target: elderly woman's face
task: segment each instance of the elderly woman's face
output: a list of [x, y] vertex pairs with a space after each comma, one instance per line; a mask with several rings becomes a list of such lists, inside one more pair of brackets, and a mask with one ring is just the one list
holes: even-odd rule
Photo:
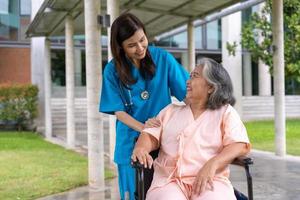
[[191, 100], [197, 100], [201, 99], [203, 100], [207, 100], [209, 95], [213, 90], [212, 86], [210, 86], [203, 76], [202, 74], [203, 68], [199, 66], [198, 65], [190, 74], [190, 78], [187, 82], [187, 93], [186, 97]]
[[148, 46], [148, 40], [143, 30], [142, 29], [138, 29], [131, 37], [123, 41], [122, 46], [125, 52], [126, 56], [134, 62], [140, 61], [140, 60], [144, 58], [146, 54], [146, 50]]

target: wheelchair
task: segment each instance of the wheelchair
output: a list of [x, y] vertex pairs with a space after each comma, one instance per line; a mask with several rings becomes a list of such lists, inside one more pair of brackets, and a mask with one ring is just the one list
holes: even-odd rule
[[[253, 200], [253, 192], [252, 177], [250, 173], [250, 167], [253, 163], [253, 159], [249, 157], [245, 156], [242, 156], [237, 158], [230, 164], [243, 167], [245, 170], [246, 175], [247, 179], [247, 184], [248, 196], [240, 192], [234, 188], [234, 193], [237, 199], [238, 200]], [[135, 169], [136, 173], [136, 190], [135, 199], [138, 200], [145, 200], [145, 196], [147, 191], [145, 191], [144, 185], [147, 180], [144, 180], [144, 166], [137, 161], [132, 163], [132, 165]], [[151, 183], [147, 183], [148, 186]]]

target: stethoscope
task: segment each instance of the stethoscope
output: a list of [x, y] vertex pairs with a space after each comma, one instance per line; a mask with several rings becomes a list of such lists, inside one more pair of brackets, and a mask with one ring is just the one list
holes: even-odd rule
[[[119, 79], [119, 85], [120, 95], [123, 103], [125, 107], [125, 111], [128, 113], [132, 114], [134, 105], [132, 100], [132, 96], [131, 89], [127, 84], [125, 88], [124, 85]], [[148, 84], [148, 80], [145, 80], [145, 89], [141, 92], [140, 96], [142, 100], [146, 100], [149, 99]]]

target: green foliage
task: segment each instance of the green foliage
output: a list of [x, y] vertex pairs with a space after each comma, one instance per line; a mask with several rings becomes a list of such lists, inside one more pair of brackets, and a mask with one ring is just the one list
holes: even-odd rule
[[34, 85], [29, 84], [23, 85], [13, 85], [5, 84], [0, 86], [0, 121], [5, 124], [10, 123], [16, 123], [18, 130], [21, 130], [28, 126], [32, 125], [33, 119], [37, 116], [38, 110], [37, 105], [38, 91], [38, 87]]
[[235, 56], [235, 50], [237, 46], [237, 42], [236, 44], [235, 40], [233, 44], [231, 44], [228, 42], [226, 43], [226, 47], [228, 51], [229, 55]]
[[[249, 21], [244, 23], [242, 29], [242, 38], [241, 42], [242, 46], [250, 52], [255, 61], [261, 60], [269, 66], [271, 74], [273, 70], [273, 63], [272, 59], [273, 53], [277, 49], [272, 47], [273, 39], [273, 35], [271, 22], [270, 18], [271, 14], [271, 2], [272, 1], [268, 0], [265, 7], [260, 14], [256, 13], [253, 13]], [[284, 45], [285, 67], [285, 76], [291, 79], [295, 79], [300, 82], [300, 0], [284, 0]], [[229, 49], [229, 52], [231, 52], [236, 50]]]
[[[260, 14], [254, 12], [249, 21], [244, 24], [242, 28], [242, 38], [241, 42], [242, 46], [250, 51], [255, 61], [257, 61], [260, 59], [269, 66], [272, 66], [272, 52], [273, 54], [272, 47], [272, 29], [270, 21], [268, 17], [270, 14], [270, 7], [266, 6], [262, 11], [263, 12], [259, 15]], [[262, 40], [257, 39], [262, 37]]]

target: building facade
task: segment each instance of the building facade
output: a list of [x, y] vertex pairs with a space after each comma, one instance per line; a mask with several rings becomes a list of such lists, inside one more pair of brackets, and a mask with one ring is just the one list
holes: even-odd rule
[[25, 32], [30, 22], [31, 6], [31, 0], [0, 0], [0, 83], [31, 83], [30, 50], [30, 39], [25, 37]]
[[[30, 23], [31, 5], [31, 0], [0, 0], [0, 83], [31, 83], [30, 39], [25, 37], [25, 32]], [[220, 19], [194, 28], [194, 32], [195, 38], [196, 60], [201, 57], [209, 57], [221, 62], [222, 60], [222, 20]], [[65, 82], [65, 54], [64, 50], [65, 42], [64, 38], [51, 38], [51, 43], [52, 49], [51, 54], [52, 64], [51, 68], [52, 72], [51, 74], [54, 97], [63, 97]], [[160, 46], [169, 50], [184, 67], [188, 64], [187, 46], [187, 31], [156, 41], [152, 42], [153, 45]], [[244, 73], [243, 82], [243, 86], [249, 78], [251, 82], [247, 93], [247, 87], [243, 87], [243, 96], [259, 95], [259, 73], [264, 73], [259, 71], [259, 62], [251, 60], [247, 52], [243, 51], [242, 55], [243, 63], [243, 71], [248, 71]], [[84, 96], [85, 76], [85, 67], [84, 36], [75, 36], [76, 65], [75, 74], [75, 86], [78, 87], [77, 96]], [[291, 78], [286, 81], [286, 95], [300, 94], [300, 84]], [[254, 6], [242, 11], [242, 23], [250, 18], [251, 13], [259, 11], [259, 6]], [[103, 52], [103, 67], [107, 61], [107, 36], [102, 36]], [[273, 93], [271, 80], [270, 87], [271, 94]]]

